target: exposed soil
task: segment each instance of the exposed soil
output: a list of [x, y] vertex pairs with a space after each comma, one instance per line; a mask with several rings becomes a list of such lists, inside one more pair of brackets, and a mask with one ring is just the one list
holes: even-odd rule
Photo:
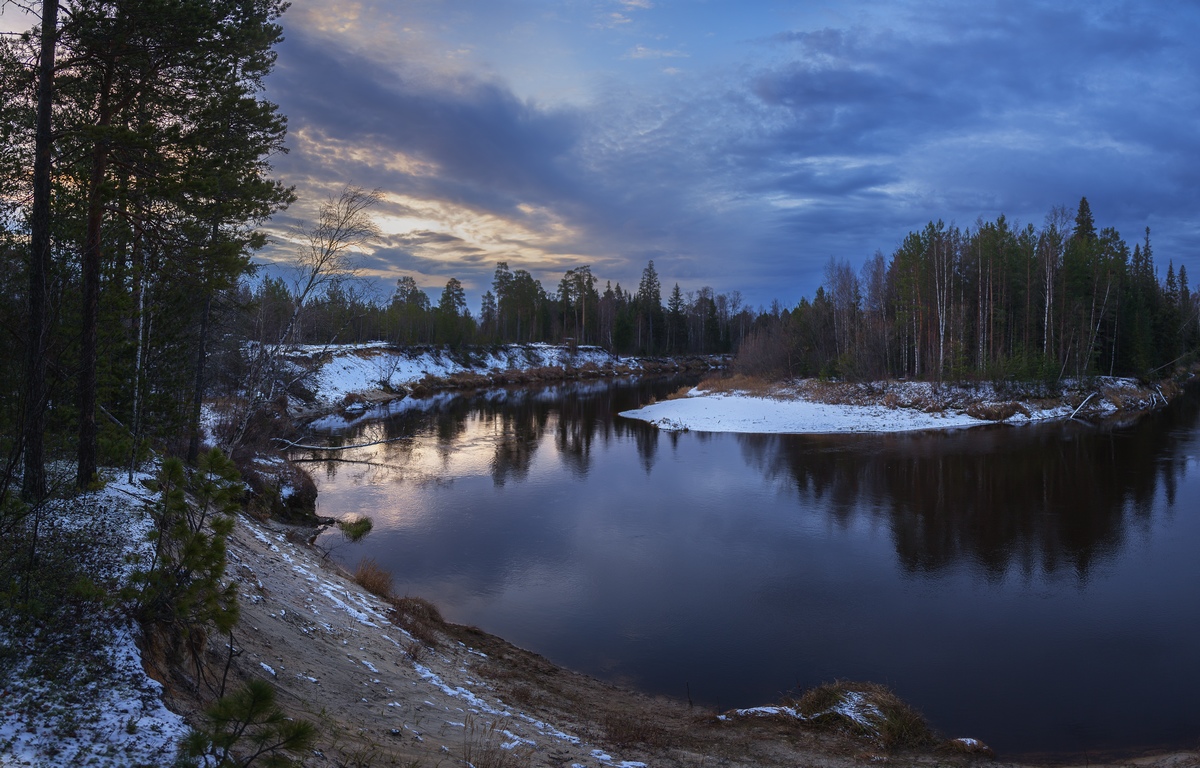
[[[998, 764], [983, 756], [957, 753], [947, 746], [916, 752], [886, 752], [877, 740], [799, 723], [786, 717], [717, 718], [716, 713], [688, 707], [688, 703], [636, 694], [558, 667], [540, 657], [473, 628], [442, 623], [421, 610], [428, 604], [404, 600], [389, 602], [365, 592], [319, 552], [304, 543], [311, 530], [241, 519], [229, 543], [229, 573], [238, 584], [242, 607], [233, 671], [237, 677], [268, 679], [278, 688], [279, 702], [289, 714], [317, 722], [323, 734], [315, 752], [304, 761], [311, 766], [566, 766], [768, 766], [850, 766], [879, 763], [908, 766]], [[1200, 755], [1177, 753], [1118, 763], [1159, 768], [1200, 766]], [[193, 711], [198, 703], [178, 694], [172, 704]]]

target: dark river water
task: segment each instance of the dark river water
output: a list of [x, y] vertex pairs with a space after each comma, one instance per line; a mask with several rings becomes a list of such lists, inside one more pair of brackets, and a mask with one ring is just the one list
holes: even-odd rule
[[309, 465], [320, 488], [319, 511], [326, 515], [368, 514], [375, 529], [356, 545], [328, 532], [321, 541], [347, 566], [371, 556], [394, 574], [397, 591], [432, 599], [449, 620], [481, 627], [568, 667], [637, 688], [723, 709], [772, 703], [789, 692], [836, 679], [883, 682], [924, 713], [943, 735], [979, 737], [1005, 755], [1102, 753], [1200, 745], [1200, 400], [1194, 390], [1165, 410], [1124, 426], [1093, 426], [1076, 422], [910, 434], [798, 436], [670, 433], [615, 415], [679, 388], [683, 380], [587, 383], [400, 402], [387, 412], [335, 429], [327, 419], [328, 440], [351, 442], [403, 437], [400, 441], [346, 452], [336, 461]]

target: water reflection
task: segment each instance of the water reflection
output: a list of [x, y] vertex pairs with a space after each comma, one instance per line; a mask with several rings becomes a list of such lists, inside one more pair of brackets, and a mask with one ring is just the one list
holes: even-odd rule
[[394, 441], [330, 456], [318, 477], [323, 514], [366, 512], [377, 524], [365, 541], [334, 553], [347, 564], [371, 556], [394, 572], [399, 589], [433, 599], [451, 619], [481, 626], [572, 668], [680, 697], [686, 686], [706, 705], [747, 706], [771, 700], [788, 688], [838, 677], [874, 679], [893, 686], [947, 731], [980, 736], [1005, 752], [1181, 744], [1194, 737], [1200, 706], [1192, 694], [1200, 680], [1200, 587], [1193, 554], [1200, 545], [1200, 484], [1195, 476], [1200, 405], [1195, 395], [1132, 425], [1100, 427], [1075, 423], [898, 435], [777, 436], [670, 433], [614, 415], [669, 394], [690, 381], [598, 382], [402, 401], [381, 412], [323, 423], [331, 443]]
[[[1189, 453], [1180, 446], [1195, 444], [1194, 426], [1200, 418], [1200, 398], [1193, 396], [1179, 400], [1170, 411], [1153, 414], [1124, 427], [1072, 422], [1020, 427], [999, 426], [941, 432], [870, 435], [734, 435], [746, 464], [772, 483], [786, 482], [803, 510], [818, 510], [845, 525], [861, 514], [887, 522], [899, 564], [910, 574], [933, 573], [966, 559], [988, 578], [997, 579], [1014, 569], [1028, 578], [1037, 572], [1086, 580], [1094, 565], [1118, 551], [1131, 528], [1145, 526], [1160, 484], [1169, 507], [1174, 507], [1177, 484], [1187, 475]], [[336, 430], [324, 422], [331, 445], [396, 440], [366, 462], [376, 468], [363, 482], [451, 482], [454, 476], [478, 471], [484, 458], [495, 487], [526, 481], [540, 448], [549, 451], [572, 477], [585, 480], [592, 467], [597, 439], [605, 446], [631, 438], [643, 470], [652, 475], [661, 441], [676, 449], [683, 435], [615, 416], [618, 411], [638, 407], [692, 382], [681, 378], [638, 383], [610, 382], [505, 390], [408, 401]], [[326, 478], [335, 478], [342, 462], [326, 463]], [[714, 437], [705, 432], [686, 435], [702, 444]], [[410, 439], [421, 433], [434, 436], [432, 444]]]

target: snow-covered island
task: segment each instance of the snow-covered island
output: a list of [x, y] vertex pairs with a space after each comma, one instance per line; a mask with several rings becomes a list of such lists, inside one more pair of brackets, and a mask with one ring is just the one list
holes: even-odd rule
[[919, 381], [901, 381], [846, 384], [808, 380], [775, 385], [735, 378], [724, 382], [711, 380], [670, 399], [619, 414], [648, 422], [667, 430], [750, 433], [875, 433], [962, 428], [998, 423], [1021, 424], [1080, 416], [1099, 418], [1146, 411], [1166, 404], [1177, 388], [1172, 384], [1147, 385], [1128, 378], [1100, 377], [1055, 385], [1033, 384], [998, 386], [990, 383], [968, 384], [941, 384]]

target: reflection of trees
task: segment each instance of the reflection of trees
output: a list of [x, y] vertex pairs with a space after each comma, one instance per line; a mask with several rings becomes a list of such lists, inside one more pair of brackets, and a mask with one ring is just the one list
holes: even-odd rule
[[646, 422], [638, 422], [639, 428], [634, 429], [637, 451], [647, 475], [651, 472], [656, 457], [660, 432], [657, 428]]
[[510, 479], [520, 482], [527, 477], [533, 458], [548, 423], [548, 410], [544, 408], [535, 408], [527, 402], [491, 415], [490, 422], [497, 431], [491, 469], [494, 484], [501, 487]]
[[[565, 465], [575, 474], [584, 475], [590, 470], [594, 440], [627, 439], [631, 430], [644, 467], [649, 473], [657, 452], [658, 429], [643, 422], [617, 418], [617, 412], [636, 408], [696, 381], [694, 376], [642, 380], [593, 381], [484, 391], [467, 394], [440, 394], [429, 398], [400, 401], [393, 412], [380, 418], [350, 423], [344, 428], [326, 430], [324, 436], [330, 446], [412, 437], [375, 448], [363, 461], [378, 469], [371, 481], [379, 481], [384, 473], [400, 479], [409, 476], [403, 467], [412, 463], [423, 450], [435, 449], [445, 463], [469, 441], [484, 440], [493, 442], [491, 472], [495, 485], [525, 481], [539, 447], [553, 424], [554, 448]], [[336, 473], [338, 461], [325, 464], [325, 471], [331, 479]]]
[[565, 394], [559, 404], [559, 412], [555, 432], [555, 446], [564, 464], [576, 475], [585, 476], [590, 468], [591, 458], [591, 447], [599, 424], [596, 418], [597, 412], [597, 401], [603, 397], [582, 397], [572, 391]]
[[1175, 404], [1169, 412], [1150, 415], [1127, 427], [1106, 429], [1071, 422], [1037, 427], [998, 427], [939, 433], [868, 436], [739, 436], [745, 458], [772, 479], [784, 479], [794, 486], [804, 504], [820, 508], [846, 523], [858, 514], [872, 514], [888, 521], [900, 563], [910, 572], [933, 571], [968, 558], [997, 578], [1015, 565], [1028, 575], [1038, 567], [1047, 574], [1072, 572], [1083, 581], [1095, 564], [1124, 544], [1127, 526], [1147, 517], [1160, 480], [1169, 503], [1173, 503], [1175, 485], [1187, 466], [1177, 447], [1181, 440], [1194, 439], [1187, 430], [1171, 429], [1172, 419], [1195, 425], [1200, 409], [1194, 396]]

